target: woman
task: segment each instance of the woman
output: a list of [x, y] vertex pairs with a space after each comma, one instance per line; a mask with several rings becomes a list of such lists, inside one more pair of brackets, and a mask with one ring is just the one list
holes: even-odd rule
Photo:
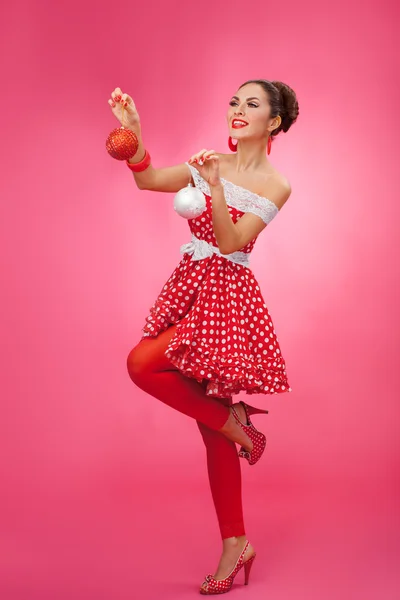
[[[204, 149], [192, 155], [188, 162], [172, 167], [157, 169], [152, 166], [150, 156], [143, 143], [139, 116], [132, 98], [117, 87], [108, 102], [119, 121], [125, 108], [124, 125], [136, 133], [139, 143], [137, 154], [126, 162], [133, 173], [138, 188], [160, 192], [177, 192], [191, 182], [206, 196], [206, 210], [198, 217], [188, 221], [192, 236], [191, 241], [181, 247], [183, 258], [164, 285], [146, 320], [141, 339], [129, 354], [127, 364], [130, 377], [139, 388], [179, 411], [195, 419], [206, 447], [209, 480], [223, 544], [222, 556], [214, 575], [207, 575], [199, 590], [203, 594], [223, 593], [231, 588], [235, 575], [244, 567], [246, 584], [256, 553], [246, 536], [242, 509], [240, 456], [253, 465], [260, 459], [265, 448], [266, 437], [251, 424], [250, 415], [269, 411], [255, 408], [243, 402], [232, 404], [232, 397], [242, 391], [248, 394], [275, 394], [291, 391], [287, 378], [285, 364], [271, 318], [259, 287], [249, 266], [249, 256], [258, 236], [284, 205], [291, 193], [290, 182], [269, 163], [265, 152], [270, 153], [272, 139], [281, 131], [286, 132], [299, 115], [298, 103], [294, 91], [282, 82], [253, 79], [241, 85], [229, 103], [227, 118], [230, 135], [228, 144], [234, 154], [227, 155]], [[238, 453], [235, 443], [241, 445]]]

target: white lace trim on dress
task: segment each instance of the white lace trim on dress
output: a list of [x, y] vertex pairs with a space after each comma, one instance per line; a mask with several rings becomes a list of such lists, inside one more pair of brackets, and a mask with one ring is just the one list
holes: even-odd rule
[[221, 256], [237, 264], [247, 267], [249, 266], [249, 255], [250, 254], [238, 251], [225, 255], [221, 253], [219, 249], [206, 241], [198, 238], [192, 233], [192, 241], [181, 246], [180, 251], [182, 254], [187, 253], [192, 255], [192, 261], [201, 260], [214, 254]]
[[[224, 188], [224, 194], [227, 205], [243, 212], [250, 212], [260, 217], [267, 224], [278, 214], [279, 210], [277, 206], [270, 200], [233, 183], [221, 177], [221, 181]], [[206, 195], [211, 196], [210, 188], [208, 184], [201, 176], [195, 167], [186, 162], [185, 163], [189, 168], [196, 186], [201, 191]]]

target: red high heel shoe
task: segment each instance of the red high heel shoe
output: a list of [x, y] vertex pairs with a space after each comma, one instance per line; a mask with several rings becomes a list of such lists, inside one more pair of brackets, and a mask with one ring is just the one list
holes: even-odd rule
[[242, 423], [233, 405], [232, 407], [232, 411], [235, 418], [238, 423], [251, 440], [253, 444], [253, 448], [251, 452], [247, 451], [242, 446], [238, 453], [239, 457], [246, 458], [250, 465], [254, 465], [261, 458], [266, 446], [266, 439], [265, 435], [256, 429], [251, 421], [250, 416], [252, 414], [262, 413], [267, 414], [268, 410], [257, 408], [249, 405], [242, 401], [240, 401], [245, 411], [247, 420], [246, 424]]
[[243, 561], [243, 558], [249, 545], [249, 541], [246, 541], [244, 548], [241, 553], [234, 568], [226, 578], [221, 580], [216, 580], [213, 575], [210, 574], [206, 576], [203, 586], [206, 585], [206, 587], [200, 587], [200, 593], [204, 595], [222, 594], [228, 592], [231, 588], [235, 577], [242, 567], [244, 567], [245, 579], [244, 584], [248, 586], [251, 567], [254, 561], [256, 554], [255, 552], [247, 561]]

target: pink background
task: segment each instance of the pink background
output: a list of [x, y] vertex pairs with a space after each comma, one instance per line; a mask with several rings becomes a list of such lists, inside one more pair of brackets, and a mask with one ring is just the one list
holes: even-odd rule
[[225, 116], [230, 96], [249, 78], [281, 79], [299, 94], [299, 121], [273, 143], [271, 162], [290, 179], [294, 191], [287, 205], [258, 240], [251, 267], [260, 282], [280, 340], [293, 393], [255, 399], [271, 413], [254, 420], [268, 435], [267, 457], [253, 469], [243, 465], [245, 515], [248, 535], [259, 554], [247, 589], [240, 574], [234, 597], [309, 600], [393, 600], [399, 597], [399, 345], [398, 176], [399, 94], [398, 3], [379, 0], [358, 4], [340, 0], [325, 6], [320, 2], [215, 2], [73, 2], [11, 2], [1, 10], [2, 118], [2, 361], [0, 593], [2, 600], [183, 599], [195, 597], [205, 574], [216, 570], [221, 545], [206, 475], [205, 450], [195, 423], [137, 389], [127, 376], [126, 357], [138, 340], [148, 309], [180, 258], [179, 246], [189, 240], [187, 223], [172, 210], [173, 195], [138, 190], [127, 168], [106, 155], [105, 138], [118, 124], [106, 102], [117, 85], [133, 96], [142, 120], [143, 136], [156, 168], [181, 163], [204, 146], [228, 153]]

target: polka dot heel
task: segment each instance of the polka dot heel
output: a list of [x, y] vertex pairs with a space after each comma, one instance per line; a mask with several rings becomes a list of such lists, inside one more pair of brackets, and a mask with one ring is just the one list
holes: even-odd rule
[[240, 570], [244, 567], [245, 578], [244, 583], [246, 586], [249, 582], [250, 571], [256, 555], [256, 552], [248, 559], [244, 561], [244, 556], [249, 545], [249, 541], [246, 541], [244, 548], [241, 553], [235, 566], [229, 575], [224, 579], [220, 580], [216, 580], [213, 575], [207, 575], [200, 589], [200, 593], [204, 595], [210, 595], [226, 593], [231, 589], [235, 577]]
[[244, 408], [247, 420], [247, 424], [242, 423], [234, 407], [232, 405], [232, 411], [235, 418], [239, 425], [252, 441], [253, 445], [252, 451], [250, 452], [241, 447], [238, 453], [239, 457], [246, 458], [250, 465], [254, 465], [261, 458], [266, 446], [266, 439], [265, 435], [256, 429], [252, 423], [250, 417], [251, 414], [263, 413], [267, 415], [268, 410], [257, 408], [249, 405], [242, 401], [240, 403]]

